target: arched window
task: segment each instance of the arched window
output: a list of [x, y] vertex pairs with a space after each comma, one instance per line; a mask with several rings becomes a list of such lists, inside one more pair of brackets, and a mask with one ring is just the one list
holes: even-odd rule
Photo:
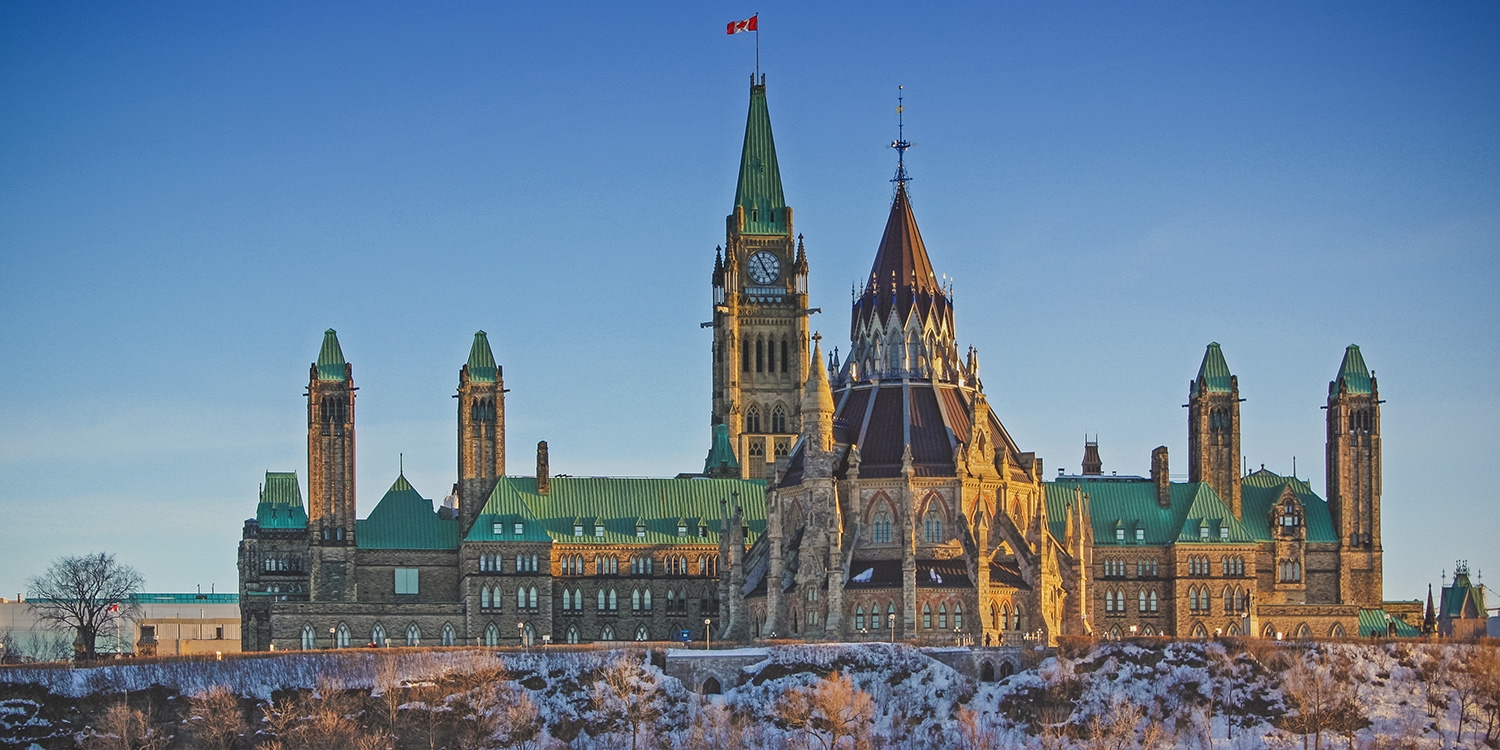
[[611, 625], [605, 625], [601, 631], [600, 640], [607, 641], [611, 641], [615, 640], [615, 633]]
[[1149, 607], [1151, 612], [1157, 612], [1158, 610], [1157, 592], [1153, 591], [1149, 593]]
[[746, 411], [745, 422], [745, 433], [757, 434], [761, 432], [761, 415], [758, 406], [753, 405]]
[[928, 629], [932, 629], [932, 612], [929, 604], [924, 603], [922, 611], [923, 617], [923, 628]]
[[499, 638], [499, 630], [495, 623], [491, 622], [486, 627], [484, 633], [484, 642], [486, 646], [493, 647], [498, 646]]
[[963, 609], [961, 604], [955, 604], [954, 613], [954, 625], [955, 629], [962, 629], [963, 625]]
[[377, 623], [372, 627], [371, 636], [371, 643], [377, 648], [386, 646], [387, 637], [386, 632], [382, 624]]
[[855, 626], [856, 630], [864, 631], [865, 627], [865, 611], [862, 605], [856, 607], [855, 620]]
[[929, 510], [924, 519], [925, 538], [928, 543], [938, 543], [944, 541], [943, 530], [943, 520], [938, 510], [935, 508]]
[[876, 514], [873, 525], [873, 541], [876, 543], [890, 543], [892, 538], [892, 525], [890, 513], [882, 509]]
[[742, 371], [748, 373], [751, 369], [750, 343], [748, 339], [744, 339], [741, 343], [741, 355]]
[[1013, 617], [1013, 630], [1023, 631], [1028, 623], [1025, 613], [1024, 605], [1016, 602]]
[[1342, 638], [1346, 637], [1346, 632], [1342, 624], [1335, 623], [1330, 630], [1330, 637], [1335, 638]]
[[420, 631], [418, 627], [415, 623], [411, 623], [406, 630], [406, 636], [405, 640], [407, 646], [416, 646], [420, 645]]
[[481, 604], [480, 602], [481, 609], [487, 609], [491, 608], [491, 589], [487, 586], [482, 588], [481, 593]]
[[632, 611], [640, 611], [641, 607], [641, 591], [638, 589], [632, 591], [632, 603], [631, 607]]
[[784, 338], [780, 342], [780, 373], [787, 373], [789, 369], [788, 341]]
[[1147, 594], [1144, 590], [1139, 592], [1138, 593], [1138, 612], [1143, 613], [1147, 612]]
[[1199, 610], [1198, 593], [1197, 587], [1189, 587], [1189, 610], [1195, 612]]
[[1240, 635], [1238, 624], [1235, 622], [1231, 621], [1225, 629], [1225, 635], [1231, 637], [1236, 637]]
[[608, 611], [617, 611], [617, 594], [615, 589], [610, 589], [608, 595]]
[[518, 587], [517, 592], [517, 609], [526, 609], [526, 588], [524, 587]]
[[997, 621], [997, 627], [1003, 630], [1006, 629], [1011, 629], [1010, 614], [1010, 609], [1008, 604], [1001, 607], [999, 617]]
[[649, 641], [649, 634], [647, 628], [643, 625], [637, 627], [635, 634], [635, 641]]
[[894, 630], [895, 616], [896, 612], [893, 603], [887, 605], [886, 621], [888, 625]]
[[574, 625], [570, 625], [566, 634], [566, 642], [570, 644], [577, 644], [580, 640], [580, 636], [578, 628]]
[[764, 371], [764, 341], [758, 338], [756, 341], [756, 353], [755, 370], [758, 374]]
[[562, 608], [564, 611], [568, 611], [572, 609], [572, 596], [570, 590], [564, 589], [562, 593]]
[[1234, 602], [1234, 594], [1233, 587], [1227, 586], [1223, 589], [1224, 611], [1228, 613], [1235, 611]]
[[347, 648], [350, 646], [351, 634], [347, 624], [341, 622], [338, 626], [336, 632], [336, 644], [338, 648]]
[[446, 646], [455, 646], [456, 634], [453, 626], [449, 623], [445, 623], [441, 632], [441, 645]]
[[643, 609], [649, 611], [652, 609], [652, 594], [650, 588], [644, 590], [642, 599], [643, 603]]
[[605, 611], [606, 607], [606, 592], [602, 589], [597, 590], [596, 603], [596, 611]]
[[1110, 613], [1114, 612], [1114, 592], [1111, 590], [1105, 590], [1105, 612]]
[[938, 612], [938, 629], [947, 629], [947, 616], [948, 612], [946, 604], [940, 604]]
[[1203, 623], [1199, 622], [1194, 625], [1192, 630], [1191, 637], [1196, 638], [1206, 638], [1208, 634], [1207, 630]]
[[770, 418], [771, 424], [771, 432], [776, 433], [783, 433], [787, 432], [787, 424], [785, 412], [780, 404], [773, 407]]
[[522, 641], [524, 646], [529, 646], [534, 645], [536, 637], [536, 631], [530, 623], [526, 623], [522, 631]]
[[534, 587], [530, 587], [528, 594], [528, 608], [532, 609], [536, 609], [538, 605], [537, 594], [537, 589]]
[[316, 635], [313, 627], [309, 624], [305, 624], [301, 632], [301, 648], [304, 650], [312, 650], [316, 648]]

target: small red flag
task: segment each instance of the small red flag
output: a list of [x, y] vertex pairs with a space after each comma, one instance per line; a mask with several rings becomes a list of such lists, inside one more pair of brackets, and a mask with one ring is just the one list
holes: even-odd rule
[[742, 32], [754, 32], [758, 31], [757, 25], [758, 21], [758, 14], [746, 20], [728, 22], [726, 34], [731, 35]]

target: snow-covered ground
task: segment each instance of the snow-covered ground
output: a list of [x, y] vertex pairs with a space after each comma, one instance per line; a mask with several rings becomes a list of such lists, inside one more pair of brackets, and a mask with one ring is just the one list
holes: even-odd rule
[[[310, 690], [331, 680], [375, 705], [389, 690], [405, 690], [400, 706], [408, 712], [459, 706], [506, 712], [507, 730], [491, 746], [621, 747], [634, 739], [639, 747], [825, 747], [836, 739], [839, 747], [1185, 747], [1248, 748], [1301, 746], [1301, 731], [1322, 727], [1322, 742], [1341, 747], [1480, 747], [1487, 732], [1500, 747], [1500, 677], [1483, 666], [1497, 663], [1494, 646], [1416, 643], [1162, 642], [1108, 643], [1061, 653], [998, 683], [978, 683], [915, 648], [898, 644], [780, 646], [726, 651], [728, 655], [758, 658], [717, 696], [699, 696], [654, 665], [665, 655], [632, 650], [522, 653], [475, 650], [304, 653], [228, 660], [62, 669], [0, 668], [0, 746], [5, 727], [41, 720], [39, 707], [16, 697], [24, 684], [41, 686], [59, 702], [157, 686], [187, 696], [221, 684], [249, 700], [268, 701], [277, 691]], [[464, 675], [491, 674], [494, 683], [478, 687]]]

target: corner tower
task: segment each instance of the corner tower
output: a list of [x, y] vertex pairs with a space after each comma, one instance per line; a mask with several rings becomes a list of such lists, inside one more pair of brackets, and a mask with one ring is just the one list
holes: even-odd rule
[[347, 599], [352, 589], [351, 581], [356, 517], [354, 384], [351, 365], [345, 361], [335, 330], [329, 328], [325, 333], [317, 361], [311, 365], [306, 396], [308, 400], [308, 527], [311, 550], [311, 578], [310, 596], [313, 600], [338, 601]]
[[1214, 341], [1208, 345], [1197, 376], [1190, 384], [1189, 413], [1189, 482], [1207, 482], [1231, 510], [1237, 519], [1242, 517], [1240, 422], [1239, 395], [1236, 376], [1231, 374], [1218, 343]]
[[726, 244], [716, 254], [713, 276], [713, 399], [711, 425], [725, 425], [743, 478], [763, 478], [768, 467], [788, 455], [801, 428], [799, 408], [808, 359], [807, 261], [800, 236], [794, 235], [792, 210], [785, 202], [766, 101], [765, 78], [757, 84], [752, 76], [749, 109], [733, 209], [726, 219]]
[[1327, 406], [1326, 489], [1332, 521], [1339, 536], [1340, 562], [1339, 602], [1367, 607], [1379, 607], [1383, 597], [1383, 579], [1380, 512], [1382, 471], [1381, 465], [1380, 404], [1376, 379], [1366, 365], [1357, 345], [1347, 346], [1336, 380], [1330, 382]]
[[505, 436], [503, 370], [496, 362], [485, 331], [476, 332], [466, 364], [460, 369], [458, 391], [458, 467], [461, 531], [465, 535], [497, 479], [505, 474]]

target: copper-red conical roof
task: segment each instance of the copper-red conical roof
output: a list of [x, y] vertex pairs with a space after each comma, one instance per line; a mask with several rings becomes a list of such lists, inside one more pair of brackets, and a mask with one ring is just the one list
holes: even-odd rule
[[887, 320], [893, 307], [904, 320], [915, 305], [924, 315], [935, 306], [945, 313], [949, 301], [939, 285], [911, 208], [904, 184], [899, 183], [883, 235], [863, 294], [856, 304], [853, 318], [855, 327], [861, 318], [875, 311], [881, 320]]

